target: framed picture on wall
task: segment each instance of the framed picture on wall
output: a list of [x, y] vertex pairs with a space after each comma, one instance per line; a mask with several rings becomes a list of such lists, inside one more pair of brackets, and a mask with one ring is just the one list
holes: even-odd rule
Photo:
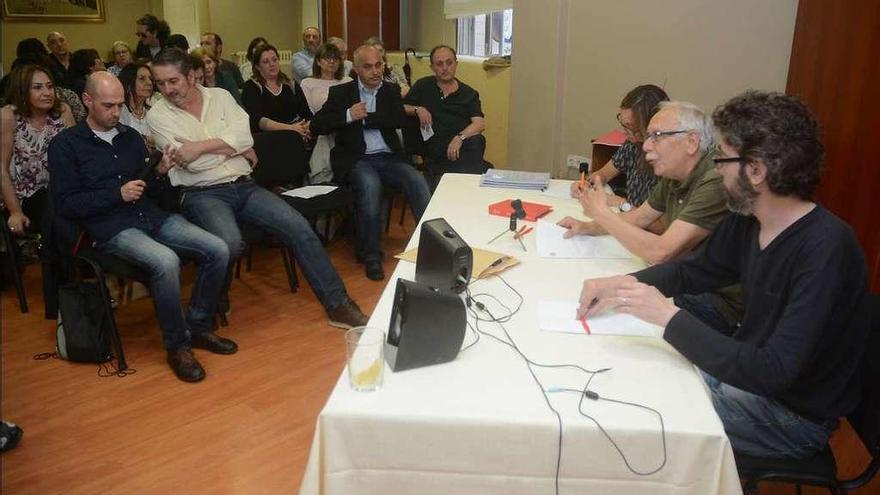
[[1, 0], [2, 4], [2, 16], [5, 21], [52, 22], [104, 22], [105, 18], [104, 0]]

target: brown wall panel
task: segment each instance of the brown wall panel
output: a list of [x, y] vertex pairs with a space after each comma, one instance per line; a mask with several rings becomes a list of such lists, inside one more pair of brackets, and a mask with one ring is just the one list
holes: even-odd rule
[[381, 36], [384, 42], [387, 51], [397, 51], [401, 49], [400, 44], [400, 0], [381, 0], [382, 6], [382, 10], [381, 14], [382, 20], [382, 31]]
[[323, 0], [324, 15], [323, 22], [323, 40], [333, 36], [345, 38], [345, 26], [344, 22], [345, 18], [344, 12], [345, 6], [345, 0]]
[[865, 253], [874, 291], [880, 291], [880, 216], [878, 212], [877, 192], [880, 188], [880, 159], [875, 149], [880, 140], [880, 99], [877, 95], [877, 85], [880, 80], [880, 10], [880, 0], [845, 0], [830, 2], [823, 0], [800, 0], [788, 77], [787, 92], [803, 99], [815, 114], [822, 126], [826, 155], [826, 169], [817, 193], [818, 201], [849, 223], [856, 231]]
[[370, 37], [379, 35], [379, 0], [347, 0], [348, 24], [348, 43], [352, 51], [365, 40]]

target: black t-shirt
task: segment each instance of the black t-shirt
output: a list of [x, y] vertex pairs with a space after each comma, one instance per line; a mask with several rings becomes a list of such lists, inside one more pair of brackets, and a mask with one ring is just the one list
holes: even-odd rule
[[313, 115], [298, 83], [293, 82], [293, 86], [284, 83], [280, 93], [276, 95], [252, 79], [245, 83], [241, 97], [243, 106], [250, 117], [251, 128], [252, 132], [260, 132], [259, 121], [264, 117], [277, 122], [286, 123], [293, 123], [300, 120], [311, 120]]
[[459, 89], [445, 97], [438, 85], [434, 76], [429, 76], [420, 79], [412, 86], [403, 103], [425, 107], [432, 114], [432, 128], [435, 134], [429, 141], [429, 146], [435, 141], [445, 149], [451, 138], [459, 133], [471, 123], [471, 117], [484, 117], [478, 92], [466, 84], [459, 81]]
[[793, 411], [815, 421], [835, 419], [851, 411], [859, 399], [857, 369], [867, 336], [867, 325], [859, 311], [867, 294], [867, 267], [855, 234], [847, 224], [819, 205], [788, 227], [762, 250], [759, 245], [759, 222], [752, 216], [731, 215], [720, 223], [700, 249], [684, 258], [645, 269], [634, 274], [638, 280], [656, 287], [666, 296], [701, 293], [739, 282], [742, 286], [744, 313], [741, 326], [732, 336], [724, 336], [685, 311], [679, 311], [667, 325], [664, 338], [701, 369], [725, 383], [750, 392], [777, 400]]

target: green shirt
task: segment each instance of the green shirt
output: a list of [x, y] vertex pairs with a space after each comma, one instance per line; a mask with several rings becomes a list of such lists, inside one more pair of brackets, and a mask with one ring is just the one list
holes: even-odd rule
[[[713, 162], [714, 152], [710, 151], [705, 153], [689, 176], [682, 182], [663, 177], [653, 189], [647, 201], [651, 208], [664, 213], [667, 227], [676, 219], [701, 227], [711, 232], [730, 212], [726, 205], [726, 198], [723, 188], [722, 178], [716, 170]], [[743, 310], [741, 299], [741, 289], [738, 284], [713, 291], [711, 295], [714, 305], [732, 327], [740, 321]]]
[[723, 189], [722, 179], [715, 169], [712, 159], [714, 153], [710, 151], [705, 153], [689, 176], [682, 182], [667, 178], [662, 178], [652, 190], [647, 200], [650, 207], [656, 211], [663, 212], [667, 226], [677, 219], [711, 231], [724, 218], [730, 213], [726, 206], [726, 199]]

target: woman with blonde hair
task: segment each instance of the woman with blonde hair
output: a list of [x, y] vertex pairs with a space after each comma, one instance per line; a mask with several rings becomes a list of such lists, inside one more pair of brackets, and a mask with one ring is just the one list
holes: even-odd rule
[[238, 87], [228, 74], [220, 71], [219, 68], [220, 63], [213, 51], [204, 47], [200, 46], [189, 51], [190, 55], [201, 60], [204, 66], [203, 75], [203, 81], [202, 85], [206, 87], [218, 87], [227, 90], [235, 99], [241, 105], [241, 97]]
[[116, 41], [112, 44], [111, 51], [111, 59], [114, 63], [106, 70], [109, 72], [118, 77], [123, 68], [132, 62], [133, 59], [130, 47], [125, 41]]

